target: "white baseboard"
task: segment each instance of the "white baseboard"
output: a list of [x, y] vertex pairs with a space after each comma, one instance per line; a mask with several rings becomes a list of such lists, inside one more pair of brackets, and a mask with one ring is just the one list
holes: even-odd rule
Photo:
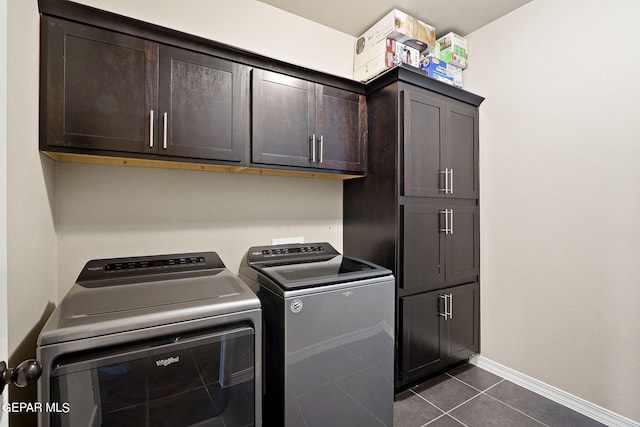
[[634, 421], [585, 400], [512, 369], [486, 358], [482, 356], [476, 356], [471, 359], [470, 363], [512, 382], [527, 389], [595, 420], [612, 427], [640, 427], [640, 423]]

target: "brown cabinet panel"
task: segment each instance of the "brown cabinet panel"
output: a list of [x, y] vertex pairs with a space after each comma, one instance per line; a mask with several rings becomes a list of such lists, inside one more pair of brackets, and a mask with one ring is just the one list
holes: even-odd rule
[[310, 82], [281, 74], [263, 70], [254, 70], [252, 72], [252, 118], [253, 122], [252, 143], [252, 162], [265, 164], [309, 167], [311, 160], [311, 140], [315, 127], [315, 120], [314, 85]]
[[399, 279], [399, 287], [407, 292], [416, 292], [439, 289], [449, 283], [475, 279], [479, 273], [479, 227], [478, 208], [474, 202], [419, 198], [420, 199], [410, 199], [400, 207], [401, 269], [398, 273]]
[[364, 171], [366, 138], [366, 104], [364, 96], [348, 91], [318, 84], [266, 70], [252, 70], [252, 117], [253, 121], [252, 146], [252, 162], [258, 164], [288, 166], [354, 172]]
[[364, 170], [366, 139], [366, 100], [364, 96], [344, 90], [316, 84], [316, 133], [321, 140], [322, 149], [317, 158], [319, 168], [352, 171], [360, 171]]
[[467, 285], [459, 286], [442, 291], [451, 295], [451, 318], [447, 320], [448, 334], [448, 341], [447, 358], [453, 362], [460, 361], [467, 359], [474, 353], [478, 352], [480, 347], [480, 337], [479, 333], [480, 327], [480, 291], [478, 282]]
[[403, 178], [402, 182], [403, 195], [411, 197], [437, 197], [443, 194], [441, 190], [444, 186], [444, 177], [441, 173], [441, 164], [444, 160], [441, 148], [445, 137], [445, 122], [446, 104], [421, 92], [415, 91], [405, 91], [401, 94], [403, 98], [403, 133], [402, 150]]
[[156, 103], [157, 71], [157, 44], [134, 37], [48, 17], [42, 17], [42, 42], [43, 46], [42, 77], [47, 89], [42, 92], [44, 110], [41, 125], [47, 145], [129, 152], [145, 152], [149, 144], [150, 130], [150, 112]]
[[[159, 153], [173, 156], [236, 161], [242, 160], [243, 151], [249, 141], [245, 130], [246, 118], [244, 96], [246, 73], [246, 67], [224, 60], [210, 56], [163, 45], [160, 49], [160, 91], [158, 114], [160, 132], [158, 140]], [[166, 137], [164, 130], [166, 125]]]
[[444, 318], [440, 315], [443, 311], [442, 299], [437, 291], [423, 294], [401, 298], [400, 302], [402, 329], [400, 346], [402, 349], [399, 373], [401, 380], [405, 382], [437, 370], [442, 366], [447, 356], [446, 350], [445, 327]]
[[427, 290], [423, 287], [428, 284], [431, 289], [439, 287], [445, 280], [444, 262], [445, 258], [445, 241], [440, 230], [442, 219], [440, 206], [411, 204], [401, 206], [401, 229], [402, 249], [401, 256], [402, 262], [401, 279], [399, 283], [400, 287], [408, 291], [416, 289]]
[[402, 190], [405, 197], [433, 197], [478, 198], [478, 113], [475, 107], [454, 101], [443, 101], [441, 97], [431, 96], [425, 90], [406, 90], [401, 93], [403, 110], [402, 114], [403, 126], [402, 142], [403, 152], [403, 172]]
[[445, 163], [447, 167], [453, 170], [452, 184], [453, 190], [452, 197], [469, 198], [478, 198], [478, 178], [478, 150], [479, 130], [477, 109], [471, 106], [457, 103], [453, 103], [448, 106], [447, 115], [447, 143], [445, 147]]
[[466, 359], [479, 350], [479, 326], [480, 316], [479, 307], [480, 299], [478, 282], [401, 298], [399, 303], [402, 335], [400, 342], [399, 378], [403, 384], [433, 373], [449, 365]]
[[42, 23], [42, 75], [42, 149], [65, 147], [88, 154], [132, 153], [221, 161], [242, 162], [248, 141], [248, 73], [246, 67], [208, 55], [168, 46], [111, 31], [43, 16]]
[[451, 208], [452, 234], [445, 235], [446, 239], [446, 280], [451, 281], [474, 277], [479, 274], [479, 212], [478, 207], [474, 205], [465, 206], [456, 206]]

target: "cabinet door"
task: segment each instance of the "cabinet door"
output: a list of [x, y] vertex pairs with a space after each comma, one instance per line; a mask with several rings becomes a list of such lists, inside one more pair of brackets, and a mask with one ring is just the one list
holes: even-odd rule
[[401, 298], [400, 303], [401, 317], [401, 341], [399, 346], [397, 359], [399, 364], [400, 382], [406, 382], [414, 378], [426, 375], [442, 367], [446, 359], [444, 319], [441, 314], [443, 310], [443, 299], [437, 291]]
[[428, 95], [423, 91], [403, 91], [402, 114], [403, 125], [402, 138], [402, 195], [412, 197], [438, 197], [443, 195], [445, 177], [441, 170], [443, 155], [442, 148], [445, 136], [445, 126], [446, 104]]
[[478, 143], [479, 139], [478, 112], [476, 108], [466, 104], [454, 103], [448, 106], [446, 119], [447, 125], [444, 166], [452, 170], [450, 180], [450, 185], [454, 191], [449, 196], [459, 198], [478, 198]]
[[248, 100], [246, 67], [211, 56], [190, 51], [162, 45], [160, 49], [159, 123], [158, 146], [159, 153], [173, 156], [232, 161], [241, 161], [244, 150], [248, 143]]
[[366, 113], [366, 100], [364, 96], [351, 92], [318, 84], [316, 84], [316, 133], [321, 139], [317, 155], [317, 167], [321, 168], [348, 171], [364, 171], [365, 148], [367, 120]]
[[418, 289], [425, 290], [438, 288], [445, 280], [444, 260], [445, 253], [444, 236], [440, 230], [442, 228], [443, 215], [439, 206], [420, 204], [406, 204], [401, 206], [401, 229], [400, 233], [402, 245], [401, 260], [402, 269], [400, 273], [400, 287], [406, 290]]
[[314, 134], [315, 120], [314, 84], [303, 80], [264, 70], [252, 70], [252, 162], [261, 164], [311, 167], [311, 145], [310, 137]]
[[54, 146], [129, 152], [148, 152], [153, 149], [150, 145], [150, 112], [156, 104], [157, 70], [157, 44], [137, 38], [88, 26], [43, 16], [41, 38], [43, 56], [41, 60], [41, 72], [42, 86], [47, 89], [41, 90], [41, 133], [44, 133], [41, 144], [46, 141], [46, 146]]
[[479, 351], [479, 323], [480, 319], [479, 308], [480, 306], [479, 283], [468, 284], [442, 291], [451, 295], [451, 318], [446, 321], [448, 339], [447, 358], [452, 363], [463, 360], [468, 359], [470, 355]]
[[479, 274], [479, 220], [478, 207], [474, 205], [465, 206], [456, 206], [452, 207], [451, 220], [450, 226], [452, 229], [452, 233], [446, 235], [446, 281], [459, 280], [469, 278], [473, 278]]

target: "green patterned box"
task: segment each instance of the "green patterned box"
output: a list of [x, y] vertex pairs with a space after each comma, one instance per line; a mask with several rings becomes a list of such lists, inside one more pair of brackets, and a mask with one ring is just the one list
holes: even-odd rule
[[466, 39], [452, 32], [451, 32], [437, 40], [440, 44], [440, 59], [457, 66], [463, 69], [467, 67], [468, 48]]

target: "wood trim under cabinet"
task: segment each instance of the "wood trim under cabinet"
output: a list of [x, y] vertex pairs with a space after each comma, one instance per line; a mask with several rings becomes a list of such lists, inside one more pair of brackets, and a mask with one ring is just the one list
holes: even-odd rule
[[249, 167], [234, 165], [206, 164], [164, 160], [145, 159], [125, 157], [116, 157], [69, 153], [46, 151], [40, 151], [44, 154], [57, 161], [80, 163], [145, 167], [201, 171], [235, 173], [252, 174], [278, 176], [290, 176], [327, 179], [344, 180], [364, 177], [361, 175], [351, 175], [335, 173], [309, 172], [297, 170], [276, 169]]

